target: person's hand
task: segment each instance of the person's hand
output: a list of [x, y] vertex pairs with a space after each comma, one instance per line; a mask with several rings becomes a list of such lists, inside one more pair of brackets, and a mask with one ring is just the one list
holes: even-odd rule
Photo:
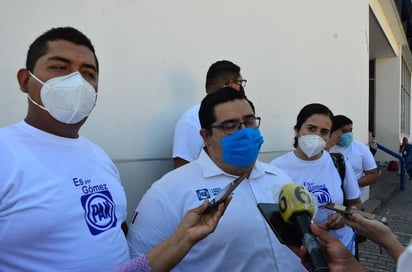
[[335, 229], [339, 229], [344, 227], [345, 225], [345, 217], [338, 213], [333, 213], [328, 216], [328, 219], [326, 223], [326, 229], [328, 230]]
[[226, 200], [206, 213], [209, 203], [206, 199], [199, 207], [187, 211], [180, 224], [178, 228], [178, 232], [185, 232], [190, 240], [195, 243], [201, 240], [214, 231], [217, 225], [219, 220], [223, 214], [232, 198], [230, 195]]
[[338, 213], [333, 213], [329, 215], [327, 220], [326, 222], [322, 222], [318, 221], [314, 223], [317, 227], [323, 230], [327, 231], [333, 229], [339, 229], [345, 226], [345, 217]]
[[328, 141], [326, 145], [325, 149], [328, 150], [332, 147], [334, 146], [339, 142], [342, 132], [341, 130], [337, 130], [332, 133], [331, 133]]
[[[332, 236], [325, 230], [318, 228], [315, 224], [311, 224], [310, 228], [312, 232], [318, 239], [323, 252], [325, 258], [331, 272], [343, 272], [349, 271], [353, 272], [368, 271], [360, 265], [352, 254], [340, 241], [340, 240]], [[302, 263], [310, 272], [309, 267], [305, 259], [307, 253], [305, 248], [301, 246], [300, 251], [300, 255]]]
[[209, 234], [214, 231], [220, 219], [228, 205], [232, 197], [230, 196], [223, 202], [206, 212], [209, 202], [206, 200], [199, 206], [186, 212], [186, 213], [177, 229], [170, 237], [145, 254], [149, 262], [153, 272], [160, 272], [169, 271], [179, 263], [189, 251], [193, 245], [204, 238]]
[[356, 231], [360, 234], [366, 237], [376, 243], [384, 247], [390, 256], [396, 261], [399, 257], [402, 252], [403, 252], [404, 248], [395, 235], [389, 228], [389, 227], [378, 221], [374, 220], [367, 219], [362, 216], [358, 214], [354, 214], [348, 216], [346, 220], [346, 224], [357, 230]]
[[355, 214], [347, 216], [346, 223], [348, 225], [355, 229], [360, 234], [379, 244], [382, 243], [383, 238], [387, 236], [391, 236], [393, 234], [389, 228], [389, 227], [378, 221], [374, 220], [367, 219], [360, 215], [355, 213]]

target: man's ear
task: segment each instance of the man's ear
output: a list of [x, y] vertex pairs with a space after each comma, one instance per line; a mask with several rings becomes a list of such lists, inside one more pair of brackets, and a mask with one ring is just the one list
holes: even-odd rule
[[206, 147], [207, 146], [210, 144], [210, 140], [211, 132], [209, 130], [205, 129], [202, 128], [199, 133], [202, 138]]
[[23, 68], [17, 72], [17, 78], [19, 86], [21, 91], [25, 93], [28, 93], [28, 82], [30, 78], [30, 75], [27, 69]]
[[228, 84], [226, 86], [236, 90], [239, 91], [241, 90], [239, 89], [241, 89], [239, 84], [234, 82], [234, 80], [230, 80]]

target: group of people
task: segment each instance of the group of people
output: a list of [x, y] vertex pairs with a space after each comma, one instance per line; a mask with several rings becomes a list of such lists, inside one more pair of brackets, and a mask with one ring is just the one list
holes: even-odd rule
[[[385, 247], [394, 259], [405, 262], [410, 260], [411, 249], [405, 250], [390, 230], [384, 224], [357, 216], [346, 217], [323, 208], [328, 203], [343, 204], [362, 209], [361, 193], [359, 188], [377, 181], [377, 171], [361, 144], [353, 140], [351, 120], [338, 121], [329, 108], [319, 103], [308, 104], [299, 111], [294, 129], [294, 150], [266, 163], [257, 160], [264, 139], [259, 129], [262, 118], [256, 115], [255, 107], [245, 94], [245, 80], [240, 73], [240, 67], [229, 61], [218, 61], [210, 67], [206, 77], [206, 96], [200, 103], [187, 111], [176, 126], [173, 155], [176, 168], [154, 183], [138, 204], [133, 221], [126, 225], [126, 198], [116, 167], [103, 150], [78, 133], [95, 105], [98, 87], [99, 64], [92, 43], [83, 33], [71, 27], [50, 28], [30, 45], [27, 55], [26, 67], [18, 70], [17, 77], [20, 88], [28, 97], [28, 111], [25, 119], [16, 124], [0, 129], [0, 271], [168, 271], [172, 269], [179, 271], [206, 270], [211, 271], [306, 271], [305, 249], [294, 249], [280, 243], [257, 208], [257, 203], [278, 201], [274, 196], [277, 189], [288, 183], [299, 183], [316, 197], [319, 207], [311, 229], [321, 243], [330, 271], [364, 271], [353, 255], [355, 251], [355, 230]], [[224, 186], [245, 173], [249, 175], [224, 202], [210, 210], [208, 204]], [[341, 152], [343, 156], [333, 156], [333, 150]]]

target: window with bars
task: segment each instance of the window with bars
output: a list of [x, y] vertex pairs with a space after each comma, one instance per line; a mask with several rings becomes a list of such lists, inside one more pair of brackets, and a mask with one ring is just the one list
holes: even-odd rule
[[404, 59], [402, 59], [401, 84], [401, 133], [406, 134], [404, 135], [409, 135], [410, 130], [410, 126], [411, 118], [410, 120], [411, 102], [411, 74], [406, 63]]

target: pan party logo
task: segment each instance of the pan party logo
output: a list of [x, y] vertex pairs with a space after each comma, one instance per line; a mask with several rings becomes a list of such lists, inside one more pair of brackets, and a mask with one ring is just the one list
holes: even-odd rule
[[81, 202], [85, 212], [85, 219], [88, 227], [92, 235], [97, 235], [112, 228], [116, 226], [117, 219], [115, 213], [115, 205], [112, 199], [112, 197], [109, 191], [102, 191], [93, 194], [83, 195], [81, 198]]

